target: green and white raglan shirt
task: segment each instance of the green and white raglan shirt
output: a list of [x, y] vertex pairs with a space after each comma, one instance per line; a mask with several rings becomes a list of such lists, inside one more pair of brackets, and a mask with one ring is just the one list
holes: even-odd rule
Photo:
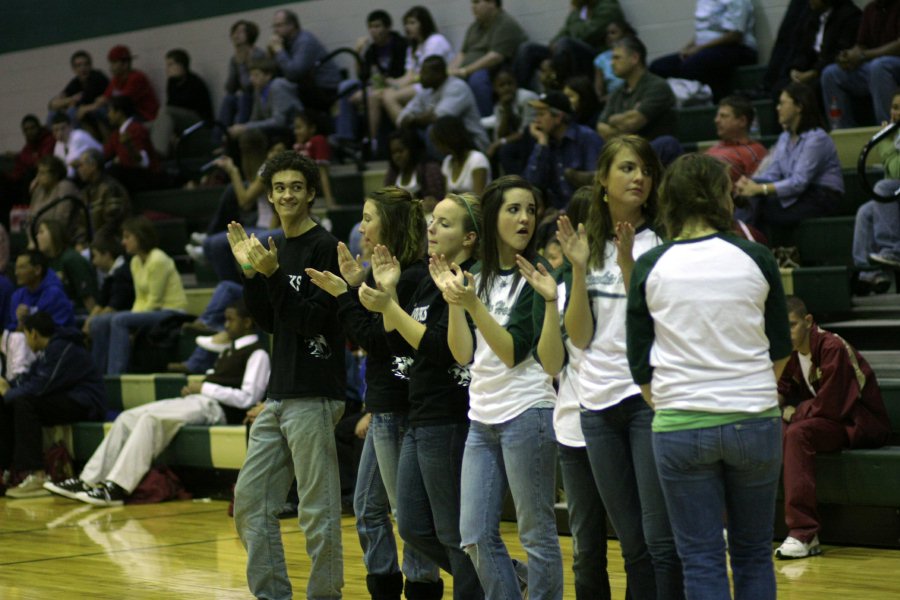
[[[469, 419], [487, 424], [499, 424], [510, 420], [530, 408], [540, 405], [552, 407], [556, 397], [549, 377], [531, 354], [541, 325], [536, 325], [532, 316], [533, 302], [544, 303], [542, 299], [518, 273], [518, 268], [505, 271], [500, 271], [486, 297], [481, 298], [491, 316], [510, 333], [513, 339], [515, 366], [509, 368], [495, 354], [477, 328], [475, 332], [475, 349], [469, 391], [470, 402]], [[473, 270], [476, 288], [480, 283], [481, 276], [479, 263]]]
[[656, 412], [653, 431], [670, 431], [722, 425], [750, 418], [778, 415], [777, 391], [772, 362], [786, 357], [792, 352], [786, 306], [779, 270], [771, 252], [763, 246], [726, 233], [718, 233], [697, 239], [669, 242], [639, 257], [632, 275], [628, 301], [627, 329], [628, 357], [634, 380], [639, 384], [650, 384]]
[[[593, 411], [602, 410], [613, 406], [627, 398], [641, 393], [632, 378], [626, 353], [626, 323], [627, 291], [624, 284], [624, 277], [617, 263], [617, 250], [613, 241], [607, 241], [604, 251], [604, 264], [602, 268], [588, 270], [586, 285], [594, 321], [594, 334], [579, 366], [577, 385], [582, 407]], [[648, 227], [644, 226], [636, 230], [633, 248], [633, 256], [638, 257], [662, 243], [656, 233]]]

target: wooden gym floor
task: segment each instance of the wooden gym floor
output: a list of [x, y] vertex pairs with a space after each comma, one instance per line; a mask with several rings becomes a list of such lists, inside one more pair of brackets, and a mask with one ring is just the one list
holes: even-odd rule
[[[245, 554], [222, 501], [189, 501], [100, 509], [59, 498], [52, 497], [27, 500], [0, 499], [0, 600], [76, 599], [215, 599], [250, 598], [244, 579]], [[780, 599], [884, 600], [900, 598], [900, 551], [849, 547], [826, 547], [823, 557], [775, 563]], [[345, 563], [345, 599], [366, 600], [365, 574], [352, 518], [345, 517], [342, 522]], [[303, 597], [306, 583], [303, 573], [308, 567], [303, 538], [294, 521], [285, 519], [282, 524], [289, 569], [297, 598]], [[611, 582], [615, 599], [624, 598], [625, 579], [617, 542], [611, 540], [609, 549]], [[565, 599], [575, 599], [571, 574], [571, 538], [561, 537], [566, 577]], [[513, 555], [524, 558], [513, 524], [503, 523], [503, 533]], [[449, 584], [444, 598], [452, 598]], [[445, 584], [452, 583], [445, 574]]]

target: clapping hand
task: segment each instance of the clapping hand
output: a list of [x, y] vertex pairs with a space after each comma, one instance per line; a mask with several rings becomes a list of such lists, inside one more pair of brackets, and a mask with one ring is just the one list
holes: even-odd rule
[[365, 282], [360, 286], [359, 293], [360, 303], [368, 310], [372, 312], [383, 313], [386, 311], [392, 300], [391, 296], [382, 290], [370, 287]]
[[253, 234], [249, 239], [247, 254], [250, 263], [254, 270], [268, 277], [275, 273], [278, 269], [277, 250], [274, 240], [271, 236], [268, 239], [268, 250]]
[[614, 241], [617, 251], [617, 262], [621, 269], [626, 266], [633, 266], [634, 261], [633, 254], [633, 250], [635, 234], [634, 226], [628, 222], [617, 222], [615, 228], [616, 236]]
[[586, 270], [588, 261], [590, 256], [590, 249], [584, 224], [579, 224], [577, 232], [568, 217], [564, 215], [557, 220], [558, 225], [557, 238], [564, 254], [573, 266]]
[[433, 255], [429, 264], [429, 269], [433, 279], [448, 304], [460, 305], [469, 310], [473, 309], [477, 298], [474, 291], [475, 285], [474, 276], [470, 273], [464, 271], [454, 263], [448, 264], [444, 256]]
[[539, 263], [536, 267], [523, 257], [517, 254], [516, 261], [519, 271], [522, 276], [546, 302], [555, 302], [558, 298], [558, 285], [556, 281], [543, 264]]
[[376, 282], [383, 291], [390, 291], [396, 289], [401, 274], [401, 270], [399, 262], [388, 250], [384, 245], [379, 244], [374, 247], [371, 261], [373, 276]]
[[360, 256], [358, 255], [354, 258], [349, 249], [343, 242], [339, 242], [337, 248], [339, 268], [341, 275], [348, 284], [353, 287], [357, 287], [361, 285], [365, 279], [365, 273]]
[[332, 296], [337, 297], [347, 292], [348, 286], [346, 282], [340, 277], [328, 271], [320, 271], [310, 268], [306, 268], [305, 271], [312, 283]]

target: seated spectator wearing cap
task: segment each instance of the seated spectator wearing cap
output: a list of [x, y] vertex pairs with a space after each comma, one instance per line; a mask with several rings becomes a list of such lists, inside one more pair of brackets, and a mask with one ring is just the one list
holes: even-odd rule
[[51, 129], [56, 143], [54, 147], [54, 155], [63, 161], [67, 168], [67, 175], [70, 179], [74, 179], [76, 174], [74, 165], [83, 153], [90, 149], [102, 150], [102, 144], [86, 131], [81, 129], [74, 129], [70, 117], [66, 113], [56, 112], [51, 119]]
[[150, 130], [154, 147], [161, 156], [169, 156], [172, 150], [172, 146], [179, 133], [188, 127], [200, 121], [212, 122], [212, 105], [209, 92], [205, 82], [195, 73], [190, 70], [190, 57], [184, 49], [174, 49], [167, 52], [165, 57], [167, 80], [167, 92], [166, 105], [159, 113]]
[[124, 185], [132, 194], [138, 191], [159, 187], [158, 177], [160, 169], [159, 160], [151, 142], [147, 128], [136, 118], [132, 101], [128, 96], [114, 96], [109, 103], [108, 119], [113, 128], [104, 145], [105, 160], [113, 162], [109, 172]]
[[233, 125], [228, 128], [229, 136], [238, 137], [246, 131], [253, 129], [263, 131], [271, 140], [279, 134], [291, 132], [294, 116], [305, 108], [297, 96], [297, 86], [283, 77], [276, 77], [277, 65], [272, 59], [265, 58], [249, 63], [250, 78], [254, 91], [254, 95], [250, 118], [246, 123]]
[[420, 72], [420, 81], [422, 88], [404, 108], [399, 115], [397, 121], [397, 127], [410, 127], [424, 129], [428, 127], [441, 116], [455, 116], [461, 119], [466, 129], [472, 137], [475, 147], [483, 151], [488, 145], [487, 135], [480, 121], [481, 116], [471, 89], [459, 77], [449, 76], [446, 63], [440, 56], [430, 56], [423, 62]]
[[648, 71], [646, 64], [646, 47], [637, 37], [626, 37], [617, 41], [613, 47], [612, 66], [615, 75], [625, 81], [624, 85], [611, 94], [598, 120], [597, 131], [603, 139], [607, 139], [622, 134], [636, 134], [650, 140], [666, 135], [674, 135], [676, 123], [675, 105], [677, 100], [667, 82], [662, 78]]
[[72, 79], [60, 93], [49, 101], [48, 107], [51, 112], [63, 111], [72, 119], [76, 118], [78, 109], [82, 106], [92, 103], [105, 92], [109, 84], [109, 79], [100, 71], [92, 68], [92, 57], [85, 50], [78, 50], [70, 57], [70, 65], [75, 75]]
[[114, 97], [125, 96], [131, 99], [137, 115], [145, 122], [153, 121], [156, 117], [159, 109], [159, 103], [155, 92], [147, 76], [142, 72], [132, 68], [132, 61], [134, 57], [127, 46], [117, 45], [108, 52], [108, 59], [112, 78], [104, 93], [93, 102], [79, 107], [77, 114], [79, 120], [86, 114], [104, 106]]
[[530, 183], [543, 190], [548, 205], [564, 209], [575, 190], [586, 182], [590, 184], [603, 141], [591, 128], [573, 122], [571, 104], [563, 92], [549, 91], [530, 103], [535, 110], [535, 116], [528, 129], [536, 142], [523, 175]]
[[717, 99], [724, 95], [730, 76], [738, 66], [755, 64], [757, 59], [757, 42], [753, 34], [755, 19], [752, 0], [697, 0], [695, 11], [695, 32], [692, 40], [678, 52], [658, 58], [650, 66], [650, 71], [664, 78], [672, 77], [700, 81], [709, 85]]
[[259, 33], [259, 28], [255, 22], [244, 20], [239, 20], [232, 25], [230, 32], [230, 38], [234, 48], [234, 53], [228, 63], [228, 74], [225, 85], [225, 93], [218, 115], [218, 121], [227, 126], [237, 123], [244, 123], [249, 119], [253, 96], [253, 87], [250, 81], [249, 72], [249, 66], [252, 61], [267, 57], [267, 53], [262, 49], [255, 46]]

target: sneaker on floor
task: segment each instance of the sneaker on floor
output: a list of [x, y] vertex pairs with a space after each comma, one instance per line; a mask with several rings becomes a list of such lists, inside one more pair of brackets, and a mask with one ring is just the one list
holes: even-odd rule
[[203, 247], [198, 245], [188, 244], [185, 246], [185, 250], [192, 260], [196, 262], [205, 262], [205, 255]]
[[106, 507], [121, 506], [128, 495], [123, 488], [112, 482], [105, 482], [96, 487], [76, 494], [75, 499], [96, 506]]
[[49, 496], [50, 492], [44, 489], [44, 483], [48, 481], [45, 476], [37, 475], [32, 473], [27, 476], [20, 484], [14, 487], [7, 489], [6, 493], [6, 497], [19, 499], [26, 498], [32, 498], [44, 496]]
[[210, 352], [220, 354], [230, 347], [230, 341], [225, 332], [221, 332], [208, 336], [199, 336], [195, 338], [195, 343], [201, 348]]
[[202, 246], [208, 236], [208, 234], [200, 232], [194, 232], [190, 234], [190, 239], [193, 244], [198, 246]]
[[78, 492], [87, 492], [91, 487], [78, 478], [71, 478], [58, 482], [47, 481], [43, 484], [43, 488], [55, 494], [71, 499], [76, 500]]
[[894, 255], [893, 253], [881, 251], [883, 252], [869, 254], [869, 261], [873, 263], [885, 265], [897, 268], [900, 268], [900, 256]]
[[796, 538], [789, 536], [779, 548], [775, 552], [776, 557], [780, 559], [798, 559], [821, 554], [822, 552], [817, 535], [809, 543], [805, 543]]

